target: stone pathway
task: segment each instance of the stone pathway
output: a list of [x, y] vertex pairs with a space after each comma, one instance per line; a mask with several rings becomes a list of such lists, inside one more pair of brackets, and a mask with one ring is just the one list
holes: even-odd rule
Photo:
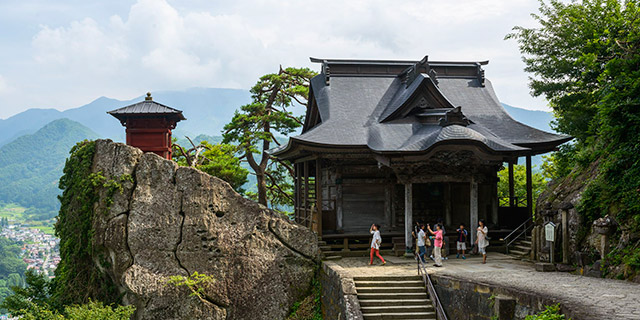
[[[441, 268], [430, 267], [429, 272], [491, 285], [514, 287], [524, 291], [546, 295], [582, 317], [573, 320], [596, 319], [640, 319], [640, 284], [616, 280], [587, 277], [558, 272], [539, 272], [535, 271], [533, 264], [514, 260], [510, 257], [499, 253], [490, 253], [487, 264], [482, 264], [480, 257], [469, 257], [465, 260], [455, 259], [455, 255], [449, 255], [450, 259], [443, 262], [445, 267]], [[340, 260], [324, 262], [334, 268], [339, 269], [345, 274], [353, 277], [364, 276], [417, 274], [417, 267], [415, 261], [399, 257], [386, 256], [387, 266], [368, 266], [368, 258], [344, 258]]]

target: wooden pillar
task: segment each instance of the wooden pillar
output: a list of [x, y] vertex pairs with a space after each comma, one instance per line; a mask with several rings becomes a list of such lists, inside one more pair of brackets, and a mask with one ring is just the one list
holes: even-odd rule
[[568, 219], [568, 214], [567, 210], [561, 210], [562, 222], [562, 260], [563, 264], [568, 264], [569, 262], [569, 242]]
[[303, 175], [304, 173], [303, 182], [304, 186], [303, 201], [303, 212], [305, 223], [304, 225], [307, 227], [311, 227], [310, 218], [310, 212], [309, 207], [310, 209], [309, 196], [309, 168], [308, 161], [304, 161], [303, 166]]
[[445, 222], [447, 226], [453, 226], [452, 221], [451, 199], [451, 186], [449, 182], [445, 182], [447, 183], [444, 183], [444, 189], [443, 194], [445, 213]]
[[341, 166], [337, 166], [336, 171], [336, 229], [341, 232], [344, 228], [343, 223], [343, 196], [342, 173]]
[[316, 199], [317, 221], [317, 232], [319, 236], [322, 236], [322, 231], [323, 227], [322, 223], [323, 213], [323, 203], [322, 198], [323, 194], [322, 183], [322, 176], [321, 159], [317, 158], [316, 161], [316, 175], [315, 179], [316, 193]]
[[515, 197], [514, 186], [514, 164], [510, 161], [508, 164], [509, 194], [509, 207], [513, 207], [515, 206], [515, 202], [514, 195]]
[[411, 234], [413, 222], [412, 221], [413, 214], [412, 207], [412, 183], [405, 183], [405, 216], [404, 220], [405, 224], [405, 243], [407, 251], [412, 245], [412, 236]]
[[492, 182], [491, 185], [491, 216], [492, 222], [496, 225], [498, 225], [499, 221], [498, 210], [498, 191], [497, 182]]
[[476, 230], [478, 226], [478, 185], [473, 176], [472, 175], [470, 185], [470, 227], [469, 229], [473, 231], [470, 232], [471, 238], [471, 243], [475, 243], [476, 234]]
[[294, 163], [294, 177], [295, 175], [294, 182], [295, 191], [294, 194], [294, 205], [295, 221], [300, 224], [301, 222], [301, 214], [300, 210], [301, 204], [300, 198], [301, 200], [301, 181], [300, 177], [301, 173], [300, 166], [298, 163]]
[[387, 227], [391, 227], [392, 226], [391, 213], [391, 206], [392, 198], [391, 183], [387, 182], [384, 187], [385, 198], [384, 207], [384, 220], [387, 225]]
[[531, 217], [533, 216], [533, 212], [532, 207], [533, 209], [532, 190], [532, 170], [531, 155], [527, 155], [526, 158], [526, 188], [527, 204], [527, 208], [528, 216]]

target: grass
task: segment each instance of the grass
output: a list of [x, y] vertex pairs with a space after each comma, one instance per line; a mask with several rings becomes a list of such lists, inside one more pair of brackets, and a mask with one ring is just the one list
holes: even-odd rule
[[7, 218], [11, 224], [21, 224], [27, 226], [28, 228], [41, 230], [43, 233], [47, 234], [54, 235], [54, 227], [55, 219], [40, 221], [27, 219], [25, 216], [25, 211], [28, 209], [19, 205], [13, 204], [0, 204], [0, 218]]

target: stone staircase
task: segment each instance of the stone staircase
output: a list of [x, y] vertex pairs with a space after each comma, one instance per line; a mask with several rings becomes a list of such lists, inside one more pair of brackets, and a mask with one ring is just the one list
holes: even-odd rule
[[528, 257], [531, 251], [531, 235], [527, 235], [523, 238], [519, 239], [513, 243], [509, 247], [509, 255], [517, 259], [522, 259]]
[[354, 277], [357, 294], [364, 320], [377, 319], [437, 319], [435, 311], [420, 276], [378, 276], [376, 277]]

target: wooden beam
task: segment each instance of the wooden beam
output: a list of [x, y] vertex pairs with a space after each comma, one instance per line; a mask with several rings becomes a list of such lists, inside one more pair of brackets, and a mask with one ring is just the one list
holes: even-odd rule
[[472, 178], [470, 185], [470, 229], [474, 231], [471, 232], [471, 243], [475, 243], [476, 233], [476, 229], [478, 225], [478, 185], [476, 181]]
[[514, 195], [515, 197], [514, 186], [514, 164], [510, 161], [508, 164], [509, 194], [509, 207], [513, 207], [515, 206], [515, 202]]
[[533, 197], [532, 190], [532, 163], [531, 155], [527, 155], [526, 158], [526, 181], [527, 203], [527, 208], [528, 216], [531, 217], [533, 216], [533, 204], [532, 195]]
[[336, 230], [341, 231], [344, 229], [343, 224], [343, 195], [342, 172], [342, 167], [337, 167], [336, 170], [336, 225]]
[[443, 197], [445, 212], [445, 224], [448, 226], [452, 226], [452, 218], [451, 191], [451, 185], [449, 182], [445, 182], [443, 188], [444, 188], [443, 193]]
[[301, 174], [300, 165], [296, 163], [294, 163], [294, 185], [295, 189], [294, 200], [294, 207], [295, 219], [297, 223], [301, 224], [301, 211], [300, 213], [301, 199]]
[[316, 196], [317, 223], [317, 231], [319, 236], [322, 236], [322, 218], [323, 214], [322, 191], [322, 179], [321, 160], [316, 158], [316, 172], [315, 176]]
[[405, 242], [407, 251], [412, 247], [412, 236], [411, 234], [413, 222], [412, 221], [413, 214], [412, 207], [412, 183], [405, 183], [405, 215], [404, 219], [405, 225]]
[[303, 165], [304, 176], [303, 179], [304, 186], [303, 201], [303, 205], [305, 224], [306, 227], [311, 227], [310, 219], [310, 213], [309, 208], [310, 206], [308, 197], [309, 195], [309, 167], [308, 162], [304, 162]]

